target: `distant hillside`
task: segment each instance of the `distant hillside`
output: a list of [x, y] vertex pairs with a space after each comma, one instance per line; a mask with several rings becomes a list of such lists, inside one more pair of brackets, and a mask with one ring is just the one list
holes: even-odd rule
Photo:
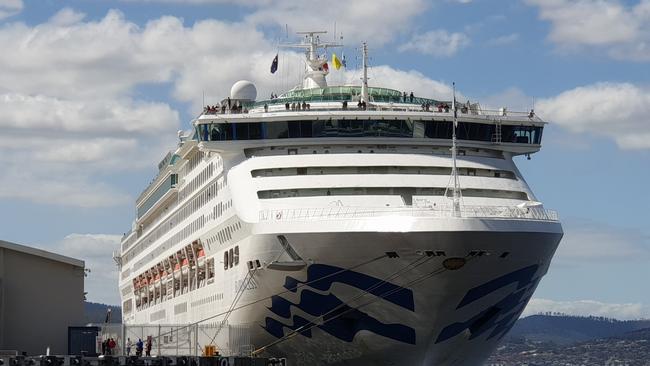
[[[593, 339], [568, 345], [560, 345], [549, 342], [532, 341], [527, 339], [521, 339], [516, 342], [512, 341], [505, 341], [490, 358], [485, 365], [513, 366], [528, 365], [562, 366], [571, 365], [610, 365], [615, 366], [648, 365], [650, 358], [650, 328], [644, 328], [613, 337]], [[638, 322], [612, 322], [617, 330], [621, 328], [619, 323], [638, 324], [645, 321]], [[596, 327], [601, 331], [604, 323], [601, 321]], [[575, 319], [570, 319], [572, 323]]]
[[650, 343], [650, 328], [645, 328], [637, 330], [627, 333], [620, 337], [621, 339], [632, 340], [648, 340]]
[[104, 323], [106, 319], [107, 310], [110, 306], [111, 310], [111, 319], [110, 323], [121, 323], [122, 316], [121, 315], [121, 308], [118, 306], [109, 305], [98, 303], [89, 302], [85, 302], [84, 307], [84, 320], [85, 324], [92, 323]]
[[563, 315], [535, 315], [519, 319], [507, 337], [507, 340], [514, 341], [525, 339], [538, 342], [552, 342], [556, 344], [571, 344], [599, 338], [605, 338], [621, 336], [624, 334], [645, 328], [650, 328], [650, 320], [621, 321], [602, 317], [583, 317]]

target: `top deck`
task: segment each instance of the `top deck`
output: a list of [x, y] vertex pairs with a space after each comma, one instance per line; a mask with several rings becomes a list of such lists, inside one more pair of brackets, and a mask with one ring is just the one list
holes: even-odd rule
[[[323, 88], [299, 89], [290, 91], [275, 98], [257, 101], [235, 100], [225, 99], [218, 105], [206, 108], [195, 123], [222, 122], [226, 120], [232, 123], [292, 119], [299, 117], [310, 117], [316, 119], [320, 117], [346, 115], [353, 118], [384, 117], [411, 118], [424, 118], [437, 116], [443, 119], [453, 118], [452, 101], [444, 101], [407, 94], [393, 89], [368, 87], [370, 103], [360, 104], [361, 86], [332, 86]], [[502, 108], [498, 110], [483, 110], [479, 104], [467, 102], [457, 103], [458, 119], [490, 120], [496, 122], [541, 126], [546, 123], [532, 112], [515, 112]]]

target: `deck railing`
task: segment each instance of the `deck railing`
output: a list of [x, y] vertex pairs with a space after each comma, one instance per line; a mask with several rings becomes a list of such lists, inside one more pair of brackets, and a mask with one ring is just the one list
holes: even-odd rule
[[340, 206], [323, 208], [302, 208], [282, 209], [262, 210], [259, 214], [260, 221], [299, 221], [322, 220], [332, 220], [366, 218], [398, 216], [403, 217], [421, 217], [444, 218], [456, 217], [467, 218], [488, 218], [545, 221], [558, 221], [558, 212], [539, 207], [493, 206], [472, 206], [462, 205], [459, 213], [455, 213], [451, 206], [423, 207], [381, 208], [341, 207]]
[[[345, 109], [341, 106], [323, 105], [310, 105], [309, 109], [286, 109], [284, 105], [274, 104], [268, 106], [268, 113], [286, 112], [290, 113], [311, 112], [335, 112], [333, 113], [348, 112], [376, 111], [381, 112], [418, 112], [423, 114], [446, 115], [453, 116], [453, 112], [450, 108], [446, 109], [440, 109], [436, 106], [429, 106], [429, 109], [423, 109], [420, 104], [410, 103], [402, 103], [375, 105], [369, 105], [363, 109], [359, 108], [356, 104], [350, 103]], [[512, 117], [519, 119], [524, 119], [528, 118], [532, 121], [541, 121], [536, 115], [530, 112], [518, 111], [512, 111], [504, 109], [495, 110], [489, 109], [477, 108], [465, 110], [458, 107], [458, 115], [461, 119], [464, 116], [482, 116], [503, 118]], [[242, 111], [232, 111], [228, 109], [222, 112], [221, 110], [215, 111], [204, 110], [203, 115], [233, 115], [264, 112], [264, 107], [256, 106], [252, 108], [242, 109]]]

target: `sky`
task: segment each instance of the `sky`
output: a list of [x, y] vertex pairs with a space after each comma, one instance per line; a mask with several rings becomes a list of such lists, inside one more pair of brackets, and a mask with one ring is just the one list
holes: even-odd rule
[[[529, 160], [517, 157], [517, 164], [534, 192], [547, 208], [558, 210], [566, 234], [547, 274], [524, 314], [551, 311], [626, 319], [650, 318], [650, 193], [650, 0], [431, 0], [358, 0], [342, 3], [307, 0], [0, 0], [0, 161], [3, 179], [0, 185], [0, 239], [41, 248], [83, 259], [91, 270], [85, 282], [88, 300], [118, 305], [117, 269], [111, 257], [123, 233], [129, 230], [134, 216], [134, 200], [156, 174], [157, 164], [176, 143], [178, 130], [190, 128], [190, 120], [200, 113], [204, 97], [209, 105], [227, 95], [233, 82], [244, 78], [255, 82], [260, 97], [283, 91], [301, 78], [300, 54], [278, 49], [278, 43], [297, 41], [296, 30], [329, 30], [325, 38], [345, 44], [339, 56], [346, 55], [348, 68], [330, 74], [330, 84], [359, 82], [359, 45], [368, 41], [370, 57], [370, 84], [449, 100], [453, 81], [462, 97], [479, 102], [486, 108], [532, 109], [549, 123], [544, 133], [542, 150]], [[271, 61], [279, 53], [279, 73], [269, 73]]]

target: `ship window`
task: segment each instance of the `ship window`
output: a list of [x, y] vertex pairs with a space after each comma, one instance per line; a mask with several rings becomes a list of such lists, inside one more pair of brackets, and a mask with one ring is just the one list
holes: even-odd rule
[[228, 253], [226, 250], [224, 253], [223, 263], [224, 261], [224, 270], [227, 270], [229, 267], [229, 258]]
[[[318, 137], [364, 137], [371, 136], [450, 139], [452, 134], [452, 121], [425, 121], [399, 120], [339, 120], [333, 119], [326, 121], [292, 121], [241, 123], [230, 123], [206, 124], [199, 126], [202, 140], [220, 141], [235, 140], [301, 138]], [[540, 144], [543, 127], [527, 126], [514, 126], [502, 125], [502, 142], [508, 142]], [[469, 140], [491, 142], [496, 130], [494, 123], [486, 123], [458, 122], [457, 137], [462, 140]], [[197, 165], [200, 161], [200, 155], [190, 161], [196, 160]]]
[[282, 121], [278, 122], [265, 123], [265, 129], [266, 134], [265, 138], [270, 139], [280, 139], [288, 137], [288, 125], [286, 121]]
[[234, 263], [234, 264], [236, 267], [239, 263], [239, 247], [237, 246], [235, 246], [233, 253], [233, 257], [232, 259]]
[[235, 131], [234, 138], [234, 139], [239, 140], [248, 140], [249, 138], [249, 123], [238, 123], [233, 125], [233, 127]]
[[263, 139], [263, 135], [262, 124], [260, 123], [249, 123], [249, 139]]
[[228, 252], [229, 260], [229, 268], [232, 268], [234, 264], [233, 261], [234, 255], [232, 247]]
[[287, 126], [288, 130], [288, 137], [291, 138], [299, 138], [301, 137], [301, 133], [300, 128], [301, 130], [301, 125], [300, 121], [290, 121]]

